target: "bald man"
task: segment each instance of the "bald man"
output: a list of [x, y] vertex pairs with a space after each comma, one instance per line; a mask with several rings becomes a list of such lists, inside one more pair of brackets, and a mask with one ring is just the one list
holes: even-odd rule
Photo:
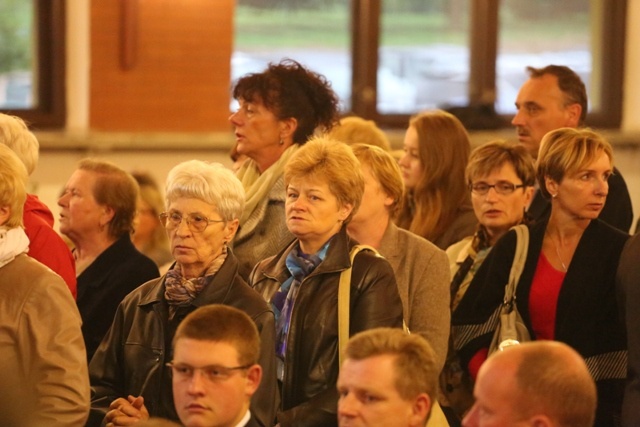
[[582, 358], [575, 350], [563, 343], [554, 341], [536, 341], [510, 347], [491, 356], [480, 368], [474, 389], [475, 403], [463, 421], [463, 427], [495, 427], [520, 426], [555, 427], [592, 427], [594, 422], [597, 398], [595, 384]]

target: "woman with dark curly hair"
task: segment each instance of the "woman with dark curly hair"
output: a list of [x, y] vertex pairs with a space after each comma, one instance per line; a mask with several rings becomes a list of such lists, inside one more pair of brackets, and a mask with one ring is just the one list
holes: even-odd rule
[[338, 121], [338, 98], [325, 77], [307, 69], [296, 61], [286, 59], [277, 64], [270, 64], [265, 71], [246, 75], [238, 80], [233, 89], [233, 96], [239, 103], [239, 109], [228, 118], [234, 127], [238, 154], [249, 158], [236, 173], [246, 191], [246, 205], [240, 220], [240, 227], [233, 243], [233, 250], [240, 263], [240, 274], [246, 278], [256, 263], [282, 250], [294, 237], [287, 229], [284, 219], [285, 190], [283, 176], [284, 166], [297, 149], [306, 142], [316, 129], [328, 130]]

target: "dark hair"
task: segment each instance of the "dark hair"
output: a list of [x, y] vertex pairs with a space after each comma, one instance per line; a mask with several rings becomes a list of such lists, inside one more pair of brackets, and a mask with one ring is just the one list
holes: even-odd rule
[[331, 87], [331, 83], [322, 75], [309, 70], [296, 61], [289, 59], [284, 59], [279, 64], [270, 63], [264, 72], [249, 74], [240, 78], [234, 86], [232, 94], [234, 99], [243, 99], [248, 102], [261, 101], [267, 109], [274, 113], [278, 119], [296, 118], [298, 126], [293, 136], [294, 143], [304, 144], [319, 126], [329, 131], [339, 119], [338, 104], [338, 97]]
[[558, 82], [558, 86], [565, 96], [565, 106], [578, 103], [581, 107], [581, 113], [579, 123], [582, 127], [586, 118], [588, 103], [586, 88], [579, 75], [568, 67], [559, 65], [547, 65], [546, 67], [540, 68], [536, 68], [529, 66], [526, 69], [531, 78], [539, 78], [545, 75], [549, 74], [557, 77]]

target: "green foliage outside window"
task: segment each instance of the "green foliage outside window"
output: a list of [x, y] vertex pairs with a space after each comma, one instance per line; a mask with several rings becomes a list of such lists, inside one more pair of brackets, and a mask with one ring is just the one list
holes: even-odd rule
[[33, 5], [31, 1], [21, 0], [0, 0], [0, 74], [11, 71], [28, 70], [32, 68], [33, 18]]

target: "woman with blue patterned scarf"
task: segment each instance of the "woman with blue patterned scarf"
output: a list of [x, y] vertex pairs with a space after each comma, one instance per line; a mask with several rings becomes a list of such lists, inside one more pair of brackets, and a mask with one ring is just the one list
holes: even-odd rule
[[[359, 207], [364, 191], [364, 179], [357, 159], [346, 144], [324, 137], [310, 140], [296, 152], [285, 167], [286, 202], [285, 206], [286, 224], [296, 240], [284, 250], [258, 264], [251, 275], [250, 283], [271, 305], [276, 315], [276, 349], [278, 378], [281, 389], [281, 405], [277, 417], [278, 425], [337, 426], [337, 399], [336, 383], [339, 367], [338, 334], [338, 285], [341, 272], [350, 267], [350, 250], [356, 243], [346, 234], [346, 225]], [[350, 334], [381, 326], [402, 327], [402, 308], [392, 268], [387, 261], [371, 252], [362, 250], [354, 259], [351, 276], [350, 321]]]

